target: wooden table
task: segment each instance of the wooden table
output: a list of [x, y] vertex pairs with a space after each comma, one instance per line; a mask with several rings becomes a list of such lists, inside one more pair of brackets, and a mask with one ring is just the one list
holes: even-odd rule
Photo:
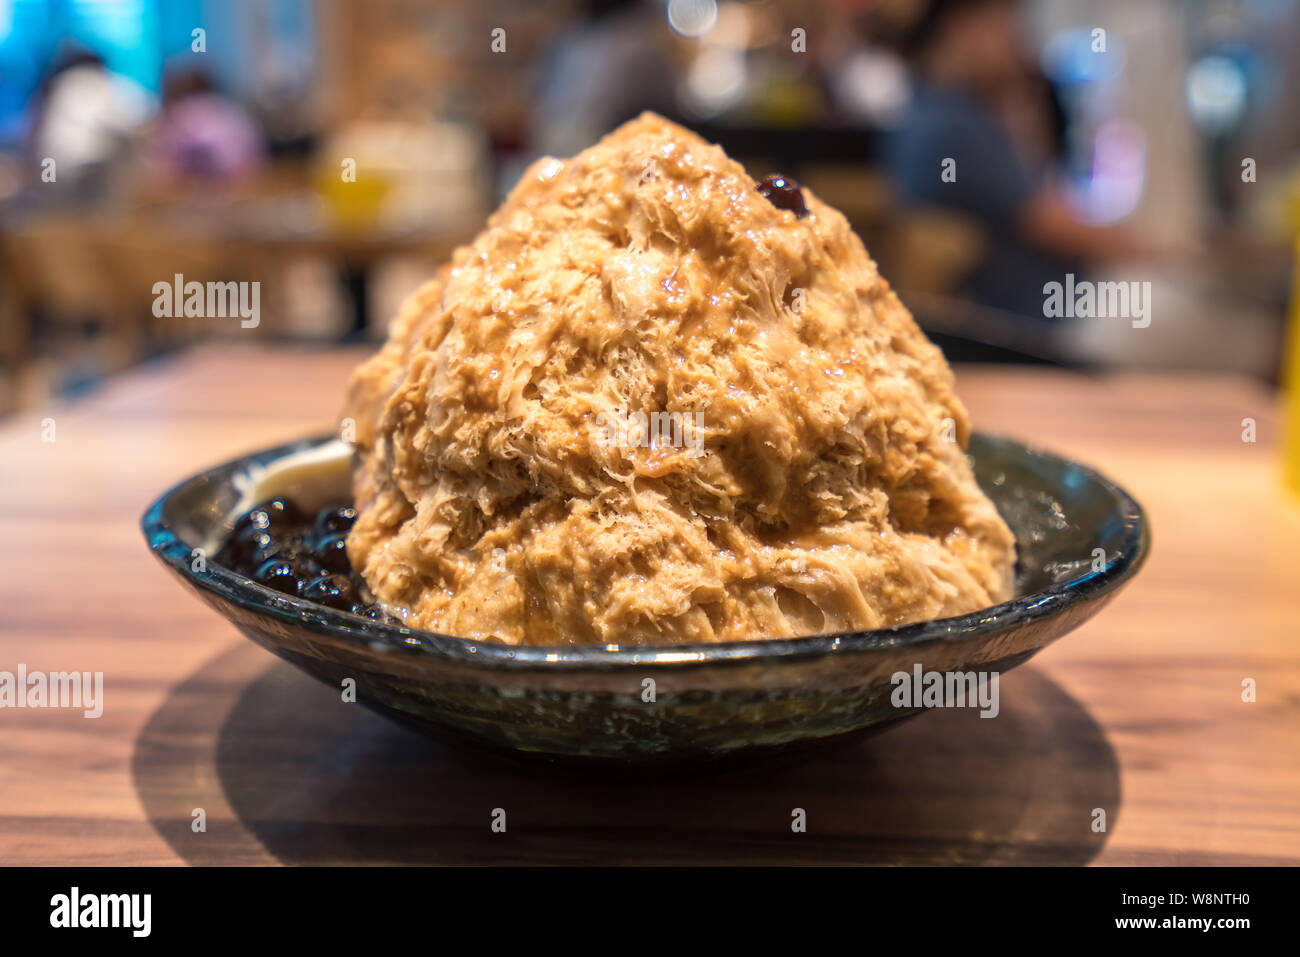
[[[448, 750], [357, 708], [240, 637], [231, 626], [176, 585], [148, 553], [136, 525], [155, 493], [201, 467], [259, 446], [332, 427], [342, 384], [359, 351], [280, 351], [226, 346], [200, 349], [125, 375], [88, 400], [10, 419], [0, 426], [0, 670], [103, 671], [103, 717], [56, 709], [0, 710], [0, 863], [91, 864], [366, 862], [1037, 862], [1127, 864], [1300, 863], [1300, 509], [1278, 489], [1276, 399], [1246, 382], [1208, 378], [1090, 378], [1044, 369], [961, 368], [960, 389], [981, 428], [1013, 434], [1095, 464], [1129, 488], [1149, 509], [1156, 545], [1146, 570], [1101, 616], [1004, 679], [999, 721], [951, 710], [927, 714], [890, 732], [810, 755], [721, 773], [628, 780], [584, 776]], [[509, 833], [490, 833], [493, 807], [508, 808]], [[790, 833], [793, 807], [808, 811], [808, 833]], [[1258, 443], [1242, 443], [1241, 421], [1257, 419]], [[1256, 679], [1258, 701], [1242, 702], [1244, 678]], [[1094, 807], [1106, 810], [1106, 833], [1091, 831]], [[206, 832], [190, 828], [195, 807], [205, 810]], [[55, 442], [41, 441], [44, 418], [54, 419]]]

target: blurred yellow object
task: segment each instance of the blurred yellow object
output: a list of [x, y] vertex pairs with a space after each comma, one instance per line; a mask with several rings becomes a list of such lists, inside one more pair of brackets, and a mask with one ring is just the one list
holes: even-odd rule
[[446, 122], [356, 121], [335, 132], [323, 146], [313, 178], [314, 189], [322, 199], [335, 228], [341, 232], [358, 231], [425, 234], [481, 223], [486, 198], [490, 195], [490, 167], [486, 136], [478, 127]]
[[1296, 263], [1293, 275], [1293, 288], [1288, 328], [1286, 352], [1286, 364], [1283, 375], [1284, 402], [1283, 419], [1284, 482], [1293, 495], [1300, 497], [1300, 235], [1296, 241]]
[[354, 181], [344, 181], [337, 168], [321, 165], [313, 178], [316, 191], [323, 197], [334, 225], [339, 228], [372, 228], [379, 225], [383, 216], [384, 204], [391, 191], [389, 177], [381, 170], [366, 170], [364, 175], [357, 175]]

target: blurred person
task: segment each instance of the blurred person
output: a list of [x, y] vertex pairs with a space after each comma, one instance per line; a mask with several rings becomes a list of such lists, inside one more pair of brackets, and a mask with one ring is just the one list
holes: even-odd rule
[[208, 74], [198, 68], [168, 71], [164, 79], [162, 112], [148, 144], [149, 162], [163, 180], [175, 183], [225, 183], [235, 181], [259, 169], [265, 156], [265, 141], [257, 124], [241, 106], [217, 92]]
[[33, 98], [31, 109], [33, 116], [29, 133], [29, 146], [39, 169], [46, 159], [53, 159], [56, 177], [53, 182], [66, 186], [91, 199], [107, 181], [106, 169], [128, 150], [134, 137], [153, 113], [154, 103], [151, 95], [134, 81], [111, 72], [98, 54], [84, 48], [64, 52], [47, 74]]
[[540, 77], [533, 145], [542, 154], [564, 157], [575, 155], [618, 125], [647, 109], [672, 118], [676, 113], [676, 73], [669, 51], [661, 44], [667, 30], [664, 4], [647, 0], [585, 0], [580, 21], [560, 33], [547, 51]]
[[[891, 152], [892, 167], [906, 201], [914, 205], [944, 208], [965, 215], [983, 227], [985, 253], [967, 277], [964, 291], [981, 303], [1030, 317], [1043, 318], [1044, 285], [1071, 273], [1083, 273], [1101, 262], [1147, 256], [1148, 251], [1127, 226], [1098, 226], [1080, 218], [1052, 174], [1063, 144], [1064, 118], [1048, 81], [1022, 54], [1018, 0], [928, 0], [903, 39], [904, 52], [913, 67], [914, 89]], [[940, 175], [947, 159], [955, 161], [951, 178]]]

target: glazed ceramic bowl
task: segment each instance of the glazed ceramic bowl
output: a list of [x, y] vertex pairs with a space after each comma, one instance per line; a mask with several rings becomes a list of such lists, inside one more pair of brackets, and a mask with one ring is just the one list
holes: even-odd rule
[[[892, 676], [899, 672], [1006, 672], [1096, 614], [1136, 574], [1149, 549], [1149, 532], [1139, 505], [1123, 489], [1088, 468], [1003, 438], [975, 435], [969, 448], [978, 480], [1015, 533], [1019, 555], [1014, 599], [967, 615], [884, 630], [714, 644], [614, 649], [603, 647], [517, 647], [467, 640], [367, 620], [273, 591], [231, 570], [196, 559], [196, 549], [224, 535], [244, 477], [254, 467], [326, 443], [324, 436], [254, 453], [197, 474], [165, 493], [146, 511], [141, 524], [152, 551], [182, 582], [259, 645], [336, 688], [354, 678], [358, 701], [432, 735], [537, 756], [629, 763], [707, 759], [791, 748], [892, 724], [918, 712], [918, 706], [894, 706]], [[345, 476], [338, 497], [348, 498]]]

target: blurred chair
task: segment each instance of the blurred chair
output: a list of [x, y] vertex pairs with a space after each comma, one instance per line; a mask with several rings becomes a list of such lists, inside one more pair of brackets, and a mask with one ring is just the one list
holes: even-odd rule
[[6, 271], [14, 285], [16, 314], [28, 321], [31, 316], [39, 316], [43, 327], [39, 330], [55, 346], [81, 339], [89, 328], [104, 333], [106, 373], [129, 366], [139, 353], [145, 329], [144, 318], [132, 312], [123, 297], [110, 253], [114, 232], [109, 224], [98, 217], [64, 212], [49, 212], [29, 218], [15, 229], [7, 244]]
[[0, 417], [15, 410], [22, 405], [23, 382], [29, 370], [32, 357], [30, 319], [23, 309], [21, 292], [16, 287], [17, 271], [10, 242], [4, 233], [0, 233], [0, 282]]

